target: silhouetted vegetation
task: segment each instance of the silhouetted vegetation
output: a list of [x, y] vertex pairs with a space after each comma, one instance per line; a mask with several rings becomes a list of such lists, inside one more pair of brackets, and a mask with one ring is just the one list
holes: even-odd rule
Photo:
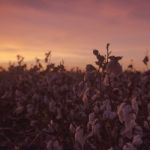
[[103, 55], [99, 50], [95, 49], [94, 48], [93, 53], [96, 58], [95, 66], [88, 64], [83, 72], [78, 68], [70, 70], [70, 71], [65, 68], [63, 60], [58, 66], [51, 61], [51, 51], [45, 53], [44, 63], [38, 58], [35, 59], [35, 64], [29, 68], [25, 62], [23, 56], [17, 55], [17, 62], [13, 64], [10, 63], [8, 69], [0, 68], [0, 149], [5, 150], [149, 150], [150, 148], [150, 71], [148, 67], [149, 59], [148, 53], [143, 60], [143, 62], [148, 69], [144, 72], [139, 72], [135, 70], [132, 61], [127, 70], [123, 70], [119, 62], [122, 58], [122, 56], [114, 56], [110, 50], [110, 46], [109, 42], [106, 46], [106, 54]]

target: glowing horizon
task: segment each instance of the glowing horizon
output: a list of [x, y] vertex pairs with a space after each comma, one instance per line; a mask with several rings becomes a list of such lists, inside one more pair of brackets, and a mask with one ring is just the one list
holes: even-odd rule
[[19, 54], [25, 57], [26, 62], [34, 61], [35, 57], [44, 58], [44, 53], [50, 50], [52, 51], [52, 61], [57, 63], [64, 59], [66, 67], [79, 67], [84, 68], [86, 64], [94, 63], [95, 59], [91, 51], [96, 48], [100, 50], [100, 52], [104, 53], [106, 45], [108, 42], [112, 45], [110, 47], [114, 55], [119, 55], [123, 56], [122, 65], [126, 67], [133, 58], [136, 69], [144, 69], [145, 67], [142, 60], [145, 55], [146, 51], [150, 46], [149, 42], [150, 36], [150, 32], [149, 28], [150, 24], [150, 15], [149, 11], [150, 7], [150, 1], [146, 0], [142, 1], [138, 0], [80, 0], [73, 1], [65, 0], [57, 0], [53, 1], [45, 0], [0, 0], [0, 61], [0, 65], [16, 60], [16, 55]]

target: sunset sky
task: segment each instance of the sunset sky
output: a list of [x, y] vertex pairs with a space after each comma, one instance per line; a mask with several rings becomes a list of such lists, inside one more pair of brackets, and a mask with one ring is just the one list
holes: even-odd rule
[[92, 49], [99, 49], [101, 53], [105, 52], [106, 43], [109, 42], [111, 45], [111, 49], [114, 55], [120, 55], [124, 57], [121, 63], [125, 68], [133, 58], [135, 67], [142, 70], [145, 67], [141, 60], [142, 60], [146, 53], [146, 49], [150, 49], [150, 0], [0, 0], [0, 65], [4, 65], [10, 61], [15, 61], [17, 54], [23, 55], [26, 61], [31, 63], [36, 57], [40, 58], [44, 58], [44, 53], [50, 50], [52, 51], [52, 61], [58, 63], [63, 59], [67, 67], [74, 67], [78, 66], [84, 68], [87, 63], [92, 63], [96, 60], [92, 54]]

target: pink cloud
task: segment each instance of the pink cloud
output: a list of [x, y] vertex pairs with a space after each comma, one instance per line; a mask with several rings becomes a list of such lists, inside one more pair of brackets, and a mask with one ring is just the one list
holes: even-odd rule
[[[84, 54], [84, 57], [86, 54], [88, 59], [83, 62], [80, 58], [80, 64], [87, 63], [88, 61], [92, 62], [93, 56], [91, 59], [91, 50], [94, 48], [102, 48], [103, 52], [104, 52], [105, 45], [107, 42], [111, 42], [115, 53], [122, 54], [120, 53], [126, 54], [124, 59], [139, 58], [138, 55], [142, 53], [146, 49], [144, 48], [149, 48], [150, 30], [149, 32], [150, 20], [149, 10], [150, 6], [150, 1], [146, 0], [142, 2], [139, 0], [80, 0], [73, 1], [67, 0], [57, 0], [53, 1], [45, 0], [10, 0], [12, 1], [4, 0], [0, 0], [0, 24], [1, 22], [0, 33], [1, 33], [0, 38], [1, 43], [7, 43], [10, 45], [9, 43], [15, 43], [11, 49], [7, 45], [4, 47], [0, 46], [1, 50], [3, 48], [6, 50], [15, 51], [19, 44], [19, 49], [29, 50], [30, 52], [31, 49], [36, 52], [48, 49], [53, 49], [57, 55], [62, 55], [62, 53], [67, 53], [64, 57], [70, 61], [70, 57], [72, 59], [72, 63], [76, 61], [75, 53], [79, 56]], [[137, 52], [135, 55], [135, 50]]]

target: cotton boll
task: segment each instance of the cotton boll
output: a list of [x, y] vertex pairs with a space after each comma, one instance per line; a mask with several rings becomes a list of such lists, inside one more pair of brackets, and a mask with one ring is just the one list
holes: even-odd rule
[[52, 120], [50, 120], [50, 124], [53, 125], [54, 125], [54, 121]]
[[100, 112], [100, 107], [99, 109], [98, 105], [94, 105], [93, 110], [96, 114]]
[[103, 116], [104, 119], [109, 119], [109, 115], [110, 111], [104, 111]]
[[106, 119], [114, 120], [112, 119], [116, 118], [117, 114], [116, 113], [111, 111], [105, 110], [103, 114], [103, 118]]
[[150, 130], [150, 129], [149, 125], [147, 121], [144, 121], [144, 128], [146, 128], [148, 130]]
[[105, 86], [109, 86], [109, 79], [108, 75], [106, 75], [103, 81], [103, 83]]
[[49, 140], [47, 143], [47, 147], [46, 145], [47, 149], [48, 150], [53, 150], [52, 145], [53, 141], [52, 143], [52, 140]]
[[21, 91], [17, 90], [15, 92], [16, 97], [21, 97], [22, 93]]
[[37, 120], [31, 120], [30, 122], [30, 126], [35, 127], [36, 123], [37, 125]]
[[75, 136], [75, 142], [79, 143], [82, 147], [84, 145], [84, 141], [85, 137], [84, 138], [83, 127], [82, 129], [79, 125], [76, 129]]
[[53, 132], [57, 131], [58, 127], [57, 123], [55, 123], [52, 119], [48, 125], [48, 129], [50, 133], [55, 133]]
[[111, 111], [111, 109], [110, 100], [108, 99], [106, 100], [105, 101], [105, 108], [107, 111]]
[[15, 110], [15, 114], [19, 115], [20, 114], [24, 111], [24, 106], [23, 106], [19, 104]]
[[95, 93], [92, 97], [91, 99], [94, 101], [100, 96], [100, 91], [96, 89], [94, 91]]
[[136, 146], [140, 146], [143, 142], [143, 140], [142, 140], [140, 135], [137, 135], [133, 137], [132, 144]]
[[91, 98], [94, 102], [99, 96], [98, 94], [94, 94]]
[[150, 130], [150, 124], [149, 126], [150, 122], [150, 116], [148, 116], [146, 121], [144, 121], [144, 127], [148, 130]]
[[100, 105], [100, 110], [103, 111], [105, 110], [105, 104], [103, 102], [101, 106]]
[[95, 113], [93, 112], [89, 114], [89, 122], [92, 123], [94, 121], [95, 117]]
[[130, 112], [132, 112], [132, 109], [130, 105], [123, 102], [124, 103], [120, 103], [122, 104], [118, 107], [117, 113], [120, 121], [122, 124], [125, 120], [125, 123], [128, 119]]
[[118, 107], [117, 112], [120, 122], [123, 123], [124, 119], [123, 109], [126, 104], [124, 103], [120, 103], [122, 104]]
[[95, 119], [92, 124], [92, 131], [93, 135], [99, 135], [100, 130], [100, 126], [101, 128], [99, 121], [98, 123], [98, 119]]
[[84, 92], [82, 99], [83, 103], [86, 105], [88, 102], [88, 97], [86, 92]]
[[87, 127], [89, 131], [92, 124], [95, 119], [95, 113], [93, 112], [89, 114], [89, 120], [87, 126]]
[[131, 105], [128, 104], [127, 103], [123, 109], [124, 122], [125, 120], [126, 122], [129, 118], [129, 116], [134, 116], [132, 115], [131, 114], [132, 110]]
[[133, 97], [131, 101], [133, 111], [137, 114], [138, 114], [138, 110], [139, 110], [138, 104], [136, 99], [138, 98], [134, 97]]
[[132, 139], [133, 135], [132, 134], [132, 129], [130, 128], [125, 128], [121, 133], [121, 134], [123, 137], [127, 137], [128, 139]]
[[[53, 139], [55, 140], [52, 139], [47, 142], [47, 147], [46, 145], [47, 149], [48, 150], [63, 150], [63, 149], [59, 142], [58, 141], [58, 140]], [[54, 136], [53, 138], [55, 138]]]
[[5, 91], [5, 92], [1, 97], [1, 99], [10, 98], [12, 95], [12, 91]]
[[102, 106], [101, 104], [100, 108], [101, 111], [108, 110], [106, 111], [111, 111], [110, 99], [109, 101], [109, 99], [105, 99], [107, 100], [103, 101]]
[[137, 150], [137, 148], [131, 143], [127, 143], [123, 146], [123, 150]]
[[136, 125], [134, 128], [134, 135], [140, 135], [142, 138], [143, 134], [143, 130], [142, 127]]
[[130, 139], [133, 137], [133, 132], [132, 134], [133, 130], [133, 129], [136, 125], [136, 124], [135, 120], [132, 119], [125, 122], [125, 128], [123, 132], [122, 131], [122, 135]]
[[69, 129], [72, 134], [74, 134], [76, 130], [74, 125], [72, 123], [69, 125]]
[[126, 118], [125, 123], [125, 127], [128, 128], [132, 128], [136, 126], [136, 121], [135, 123], [136, 117], [137, 116], [133, 113], [129, 113], [128, 116], [128, 118]]
[[101, 139], [100, 131], [101, 127], [100, 122], [99, 123], [98, 119], [96, 119], [92, 122], [91, 129], [91, 133], [90, 131], [87, 137], [88, 138], [93, 137], [97, 138], [97, 139], [100, 143]]
[[88, 97], [87, 92], [84, 92], [83, 95], [82, 100], [84, 104], [85, 107], [88, 107], [89, 101]]
[[59, 142], [57, 141], [59, 140], [55, 140], [53, 143], [53, 146], [54, 150], [63, 150], [63, 149]]

